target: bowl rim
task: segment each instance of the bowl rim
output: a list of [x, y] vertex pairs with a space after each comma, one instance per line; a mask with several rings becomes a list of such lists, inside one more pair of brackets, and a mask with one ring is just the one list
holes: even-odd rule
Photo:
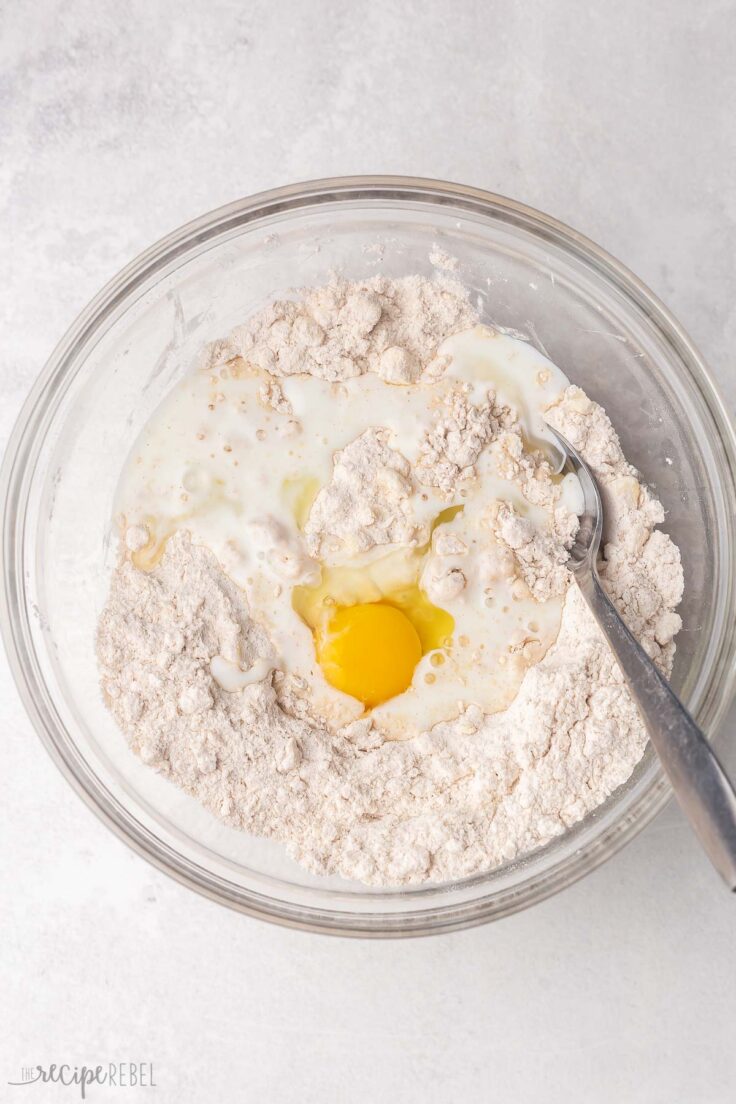
[[[672, 792], [660, 768], [652, 784], [626, 816], [576, 854], [528, 884], [458, 904], [415, 909], [410, 913], [353, 913], [290, 903], [235, 887], [175, 851], [129, 815], [115, 796], [106, 789], [103, 806], [93, 775], [55, 736], [56, 720], [36, 688], [32, 647], [22, 625], [16, 624], [16, 610], [25, 609], [23, 532], [34, 465], [27, 463], [27, 444], [44, 439], [40, 428], [63, 388], [65, 373], [76, 354], [130, 296], [164, 266], [228, 231], [268, 216], [330, 202], [354, 200], [421, 201], [479, 213], [501, 215], [505, 221], [562, 244], [568, 252], [591, 264], [641, 309], [678, 354], [714, 422], [733, 493], [736, 486], [736, 431], [720, 391], [693, 342], [662, 302], [628, 268], [586, 236], [553, 217], [510, 198], [475, 187], [427, 178], [392, 175], [366, 175], [315, 179], [263, 191], [220, 206], [176, 228], [143, 251], [111, 278], [77, 316], [52, 352], [27, 397], [13, 426], [0, 470], [0, 516], [2, 520], [0, 626], [11, 671], [24, 706], [46, 750], [68, 781], [97, 817], [147, 861], [192, 890], [246, 914], [283, 925], [322, 933], [377, 937], [417, 936], [461, 929], [499, 918], [547, 898], [600, 865], [639, 833], [667, 803]], [[722, 666], [723, 685], [716, 700], [709, 700], [711, 734], [716, 731], [733, 698], [736, 678], [736, 653], [732, 644], [730, 660]]]

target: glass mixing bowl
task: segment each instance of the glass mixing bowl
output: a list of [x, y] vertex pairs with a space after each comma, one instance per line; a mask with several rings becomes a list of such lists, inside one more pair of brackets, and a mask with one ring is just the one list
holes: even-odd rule
[[713, 735], [728, 705], [734, 685], [734, 599], [735, 441], [728, 417], [703, 362], [680, 327], [642, 284], [592, 242], [543, 214], [477, 189], [418, 179], [371, 177], [325, 180], [271, 191], [221, 208], [174, 232], [139, 257], [105, 287], [61, 340], [28, 398], [11, 438], [3, 466], [3, 629], [8, 655], [25, 705], [48, 750], [74, 787], [103, 820], [143, 856], [190, 887], [253, 916], [314, 930], [361, 935], [407, 935], [456, 929], [510, 913], [550, 895], [597, 866], [641, 830], [664, 805], [670, 790], [650, 750], [630, 780], [591, 816], [547, 846], [492, 872], [455, 883], [379, 892], [338, 878], [313, 877], [287, 858], [282, 847], [223, 826], [185, 794], [138, 762], [103, 705], [97, 682], [93, 635], [115, 555], [111, 523], [113, 494], [123, 462], [139, 430], [167, 391], [193, 364], [201, 347], [295, 285], [320, 284], [336, 269], [352, 278], [432, 272], [429, 255], [435, 243], [459, 261], [458, 275], [470, 289], [484, 320], [521, 331], [609, 411], [628, 455], [667, 506], [667, 528], [682, 551], [687, 583], [673, 684], [701, 725]]

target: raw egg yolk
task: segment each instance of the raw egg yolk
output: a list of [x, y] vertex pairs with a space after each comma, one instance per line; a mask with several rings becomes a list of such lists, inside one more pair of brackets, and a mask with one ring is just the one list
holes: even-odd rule
[[317, 658], [327, 681], [337, 689], [359, 700], [369, 709], [407, 690], [412, 680], [415, 667], [422, 655], [422, 644], [414, 625], [398, 607], [381, 602], [375, 602], [340, 608], [317, 635]]

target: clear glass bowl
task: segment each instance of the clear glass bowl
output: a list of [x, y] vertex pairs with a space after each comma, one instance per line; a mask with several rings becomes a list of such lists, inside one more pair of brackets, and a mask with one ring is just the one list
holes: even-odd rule
[[639, 281], [589, 240], [541, 213], [479, 190], [425, 180], [372, 177], [320, 181], [271, 191], [221, 208], [172, 233], [131, 263], [82, 313], [52, 355], [19, 416], [2, 468], [4, 589], [3, 632], [11, 664], [28, 712], [50, 753], [76, 789], [104, 821], [141, 854], [186, 885], [254, 916], [309, 929], [358, 935], [406, 935], [451, 930], [508, 914], [550, 895], [597, 866], [641, 830], [665, 803], [670, 792], [654, 756], [648, 752], [628, 783], [592, 815], [547, 846], [488, 874], [456, 883], [386, 891], [309, 875], [286, 857], [280, 846], [225, 827], [133, 756], [102, 703], [97, 682], [93, 635], [114, 557], [110, 518], [114, 487], [131, 442], [164, 394], [192, 365], [201, 346], [294, 286], [322, 283], [335, 268], [352, 278], [432, 272], [428, 256], [435, 242], [460, 261], [459, 276], [473, 291], [484, 320], [522, 331], [609, 411], [621, 435], [626, 454], [656, 488], [668, 511], [667, 528], [683, 552], [687, 587], [673, 684], [706, 731], [713, 734], [730, 701], [734, 684], [734, 523], [736, 508], [734, 432], [708, 372], [681, 327]]

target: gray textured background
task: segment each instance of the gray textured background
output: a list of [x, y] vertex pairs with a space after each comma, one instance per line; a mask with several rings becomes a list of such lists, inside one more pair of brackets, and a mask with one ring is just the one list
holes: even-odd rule
[[[0, 244], [4, 289], [0, 304], [0, 446], [4, 443], [27, 389], [58, 337], [100, 285], [138, 251], [176, 225], [233, 197], [294, 180], [339, 173], [392, 172], [444, 177], [500, 191], [552, 213], [593, 237], [635, 270], [672, 308], [704, 352], [732, 406], [736, 400], [736, 269], [736, 6], [729, 0], [592, 2], [291, 2], [38, 0], [28, 4], [0, 1]], [[582, 883], [525, 914], [486, 928], [420, 942], [373, 944], [341, 941], [278, 930], [225, 911], [178, 886], [126, 850], [77, 800], [31, 732], [2, 661], [0, 667], [2, 886], [0, 1100], [73, 1100], [76, 1089], [6, 1088], [25, 1063], [153, 1060], [158, 1091], [92, 1091], [93, 1100], [225, 1101], [558, 1102], [727, 1104], [736, 1084], [736, 901], [726, 898], [672, 806], [623, 853]]]

